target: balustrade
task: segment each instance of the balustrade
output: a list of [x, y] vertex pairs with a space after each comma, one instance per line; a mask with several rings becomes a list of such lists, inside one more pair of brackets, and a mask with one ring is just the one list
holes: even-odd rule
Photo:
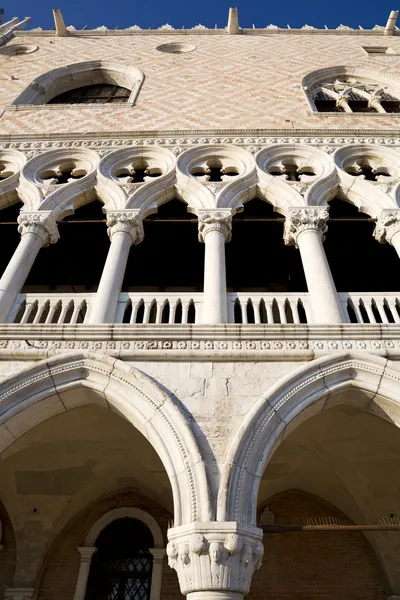
[[[120, 293], [114, 323], [147, 324], [201, 324], [203, 320], [203, 293], [155, 292]], [[228, 304], [228, 323], [247, 324], [314, 324], [309, 293], [279, 293], [271, 294], [259, 292], [240, 293], [232, 292], [227, 294]], [[7, 323], [34, 324], [77, 324], [90, 322], [90, 314], [96, 295], [95, 293], [22, 293], [18, 294], [7, 319]], [[346, 323], [363, 324], [381, 324], [400, 323], [400, 293], [391, 292], [374, 294], [362, 293], [340, 293], [339, 297]]]

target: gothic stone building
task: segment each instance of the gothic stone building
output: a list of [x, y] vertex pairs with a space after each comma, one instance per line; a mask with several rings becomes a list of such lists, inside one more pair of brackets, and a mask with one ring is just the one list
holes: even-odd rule
[[0, 598], [10, 600], [177, 600], [184, 595], [193, 600], [276, 600], [392, 600], [400, 598], [400, 172], [400, 38], [392, 12], [385, 27], [323, 29], [240, 28], [235, 10], [230, 11], [227, 28], [174, 30], [169, 24], [154, 30], [67, 27], [57, 10], [54, 30], [24, 29], [28, 20], [14, 19], [0, 27], [0, 234]]

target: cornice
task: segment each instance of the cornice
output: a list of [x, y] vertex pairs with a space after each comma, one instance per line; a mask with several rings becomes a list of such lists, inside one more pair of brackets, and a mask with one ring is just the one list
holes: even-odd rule
[[192, 360], [229, 362], [237, 360], [244, 361], [309, 361], [322, 356], [340, 351], [351, 350], [373, 354], [396, 360], [400, 359], [400, 326], [395, 324], [341, 325], [172, 325], [63, 325], [10, 325], [0, 325], [0, 360], [39, 360], [71, 351], [84, 350], [100, 351], [113, 357], [127, 360], [188, 361]]
[[109, 151], [127, 146], [146, 145], [163, 146], [172, 150], [177, 154], [190, 147], [220, 144], [230, 144], [244, 147], [252, 152], [257, 152], [263, 146], [273, 144], [301, 144], [336, 147], [346, 144], [377, 144], [391, 146], [400, 146], [400, 130], [395, 129], [391, 131], [376, 129], [324, 129], [237, 129], [203, 130], [123, 131], [75, 133], [41, 134], [26, 134], [0, 135], [0, 149], [15, 149], [23, 151], [34, 151], [39, 152], [56, 148], [84, 148]]

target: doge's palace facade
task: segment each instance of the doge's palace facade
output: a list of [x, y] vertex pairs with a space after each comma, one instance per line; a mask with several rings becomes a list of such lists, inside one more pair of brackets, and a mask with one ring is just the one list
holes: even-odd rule
[[60, 11], [54, 11], [55, 29], [27, 28], [29, 20], [14, 19], [0, 26], [1, 102], [0, 131], [0, 453], [0, 597], [9, 600], [176, 600], [186, 594], [190, 600], [285, 600], [395, 600], [400, 598], [400, 487], [398, 475], [400, 449], [400, 39], [394, 11], [385, 25], [368, 30], [340, 25], [337, 29], [241, 28], [236, 9], [230, 9], [227, 27], [177, 30], [167, 24], [155, 30], [66, 27]]

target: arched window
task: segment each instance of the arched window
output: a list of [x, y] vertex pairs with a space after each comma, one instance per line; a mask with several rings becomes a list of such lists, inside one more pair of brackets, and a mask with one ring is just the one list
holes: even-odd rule
[[94, 554], [90, 570], [85, 600], [150, 600], [153, 560], [153, 556], [149, 549], [154, 547], [154, 540], [149, 528], [140, 520], [128, 517], [114, 520], [102, 530], [96, 541], [97, 552]]
[[115, 85], [107, 84], [97, 84], [95, 85], [88, 85], [72, 89], [58, 95], [50, 100], [48, 104], [91, 104], [95, 103], [100, 104], [122, 102], [127, 102], [131, 93], [129, 89]]
[[317, 112], [363, 113], [367, 112], [376, 114], [395, 113], [400, 113], [400, 86], [396, 76], [390, 76], [390, 74], [383, 74], [378, 71], [364, 71], [349, 67], [332, 67], [311, 73], [304, 78], [302, 84], [303, 89], [307, 96], [312, 109]]

